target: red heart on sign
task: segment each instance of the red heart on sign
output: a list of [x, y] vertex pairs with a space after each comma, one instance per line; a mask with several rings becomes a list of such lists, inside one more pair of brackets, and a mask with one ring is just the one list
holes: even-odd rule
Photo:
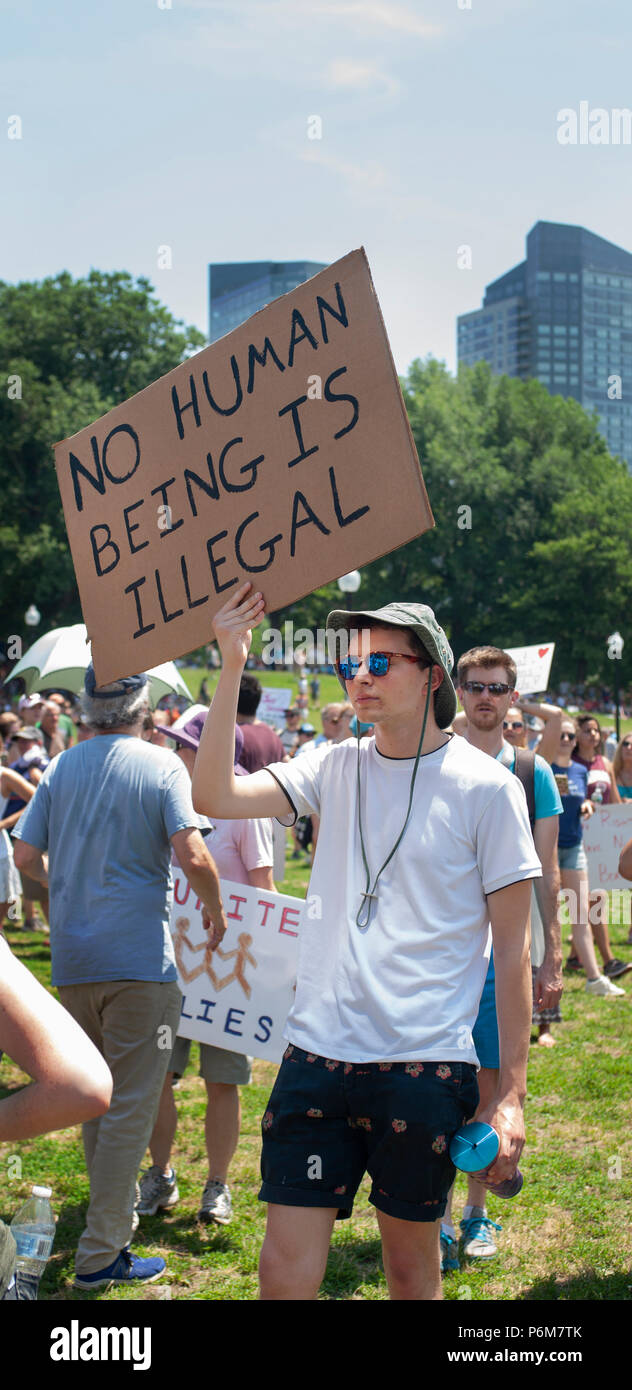
[[547, 647], [543, 648], [538, 649], [538, 653], [539, 657], [543, 657], [547, 652], [550, 649]]

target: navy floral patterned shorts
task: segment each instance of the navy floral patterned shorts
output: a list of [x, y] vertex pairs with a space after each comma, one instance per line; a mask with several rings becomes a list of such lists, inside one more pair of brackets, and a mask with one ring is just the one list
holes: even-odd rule
[[373, 1181], [369, 1201], [384, 1213], [404, 1220], [432, 1222], [443, 1215], [455, 1171], [448, 1152], [452, 1135], [471, 1118], [479, 1102], [476, 1069], [472, 1064], [453, 1061], [439, 1062], [350, 1063], [324, 1058], [289, 1043], [262, 1121], [261, 1200], [280, 1205], [337, 1208], [338, 1220], [351, 1215], [355, 1194], [366, 1171]]

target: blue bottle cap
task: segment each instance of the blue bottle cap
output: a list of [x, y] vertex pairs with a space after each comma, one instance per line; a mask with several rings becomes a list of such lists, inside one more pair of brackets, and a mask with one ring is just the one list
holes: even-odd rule
[[500, 1147], [498, 1135], [494, 1128], [485, 1123], [475, 1121], [460, 1129], [453, 1137], [449, 1151], [451, 1160], [458, 1169], [465, 1172], [477, 1172], [485, 1170], [491, 1165], [497, 1156]]

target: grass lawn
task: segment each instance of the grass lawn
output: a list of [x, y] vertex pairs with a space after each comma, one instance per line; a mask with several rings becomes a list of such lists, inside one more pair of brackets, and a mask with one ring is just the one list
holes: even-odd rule
[[[629, 1300], [632, 1288], [632, 1229], [629, 1223], [632, 1164], [630, 1105], [632, 1063], [629, 1044], [632, 1001], [632, 975], [624, 977], [628, 997], [613, 1001], [586, 998], [582, 978], [566, 977], [562, 1025], [556, 1026], [557, 1047], [547, 1050], [532, 1046], [527, 1107], [527, 1146], [520, 1164], [526, 1180], [521, 1195], [511, 1203], [489, 1198], [489, 1214], [503, 1225], [498, 1258], [448, 1275], [443, 1283], [446, 1300]], [[171, 1214], [143, 1219], [132, 1248], [140, 1254], [163, 1254], [168, 1266], [161, 1282], [135, 1290], [114, 1286], [106, 1292], [83, 1293], [72, 1288], [74, 1251], [82, 1228], [88, 1190], [79, 1129], [17, 1144], [0, 1144], [0, 1217], [9, 1220], [34, 1183], [49, 1183], [58, 1223], [54, 1248], [39, 1294], [48, 1300], [254, 1300], [257, 1262], [264, 1231], [265, 1207], [258, 1202], [259, 1124], [276, 1071], [272, 1065], [256, 1061], [252, 1086], [242, 1089], [243, 1117], [241, 1140], [230, 1172], [235, 1215], [229, 1228], [200, 1227], [195, 1218], [206, 1174], [203, 1128], [205, 1092], [196, 1074], [196, 1044], [192, 1062], [176, 1093], [180, 1119], [173, 1158], [182, 1200]], [[383, 1300], [387, 1299], [375, 1215], [367, 1200], [369, 1185], [365, 1179], [351, 1220], [338, 1223], [321, 1296], [325, 1300]], [[5, 934], [15, 952], [45, 985], [50, 979], [49, 952], [45, 937], [8, 928]], [[308, 866], [289, 858], [282, 890], [301, 897], [307, 889]], [[25, 1082], [18, 1068], [4, 1057], [0, 1065], [0, 1097]], [[613, 951], [625, 959], [632, 958], [625, 924], [611, 929]], [[459, 1217], [466, 1183], [460, 1177], [455, 1208]]]

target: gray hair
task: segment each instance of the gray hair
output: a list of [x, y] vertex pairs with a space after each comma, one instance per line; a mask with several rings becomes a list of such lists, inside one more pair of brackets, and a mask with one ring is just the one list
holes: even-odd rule
[[105, 730], [123, 726], [133, 726], [140, 723], [148, 705], [148, 692], [146, 686], [108, 699], [91, 698], [84, 690], [79, 697], [81, 714], [87, 725], [92, 729]]

